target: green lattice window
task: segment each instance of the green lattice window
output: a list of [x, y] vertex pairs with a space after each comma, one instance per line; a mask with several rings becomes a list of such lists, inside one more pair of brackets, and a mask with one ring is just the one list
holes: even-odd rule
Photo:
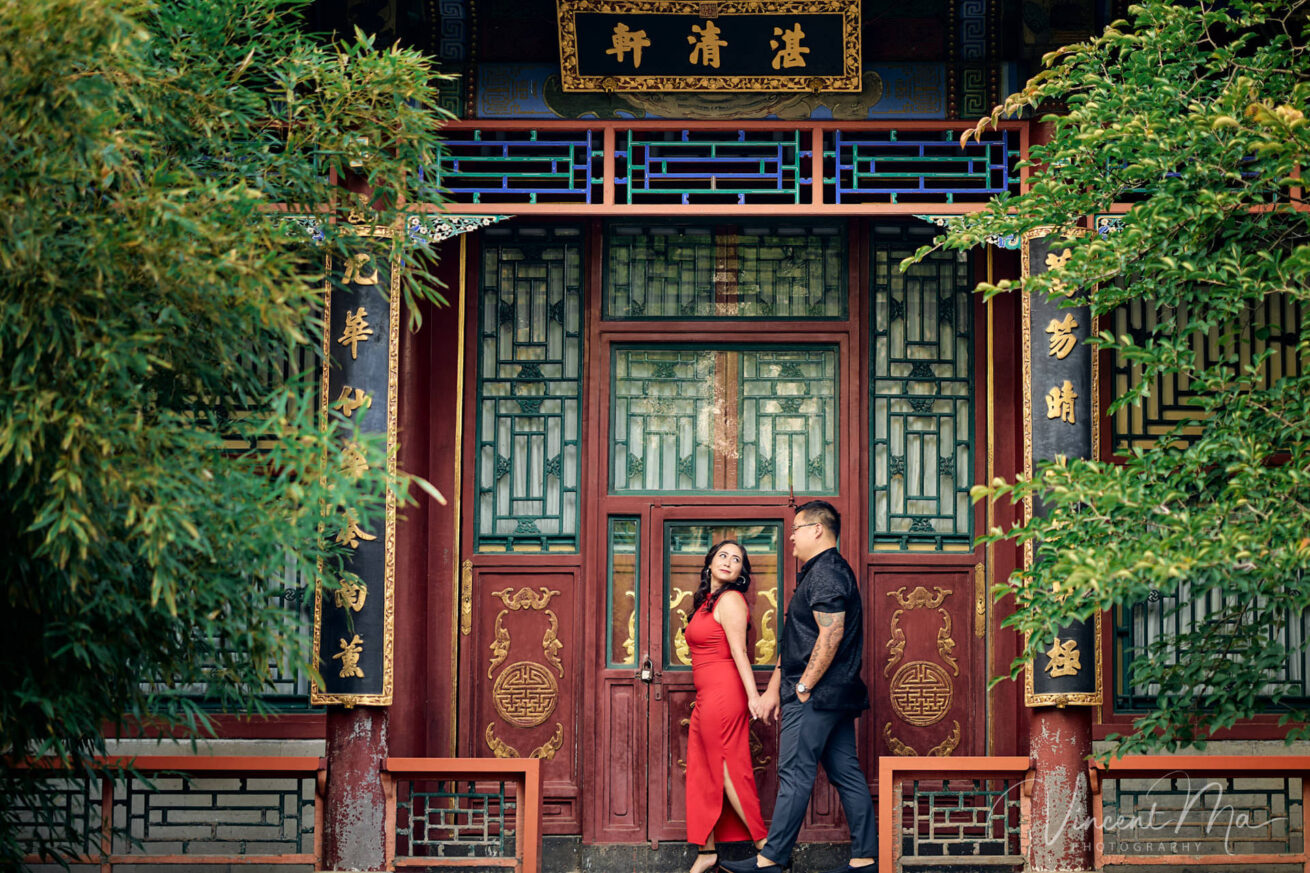
[[973, 515], [968, 492], [973, 482], [973, 397], [972, 300], [967, 258], [964, 253], [938, 252], [903, 274], [898, 264], [934, 235], [932, 229], [876, 232], [872, 251], [871, 404], [872, 461], [870, 490], [873, 550], [967, 550], [972, 547]]
[[483, 552], [508, 551], [575, 551], [578, 543], [580, 462], [582, 334], [582, 233], [577, 227], [493, 228], [484, 229], [478, 339], [476, 550]]
[[[307, 650], [313, 635], [314, 596], [313, 579], [301, 572], [296, 561], [288, 556], [279, 575], [262, 581], [251, 580], [251, 599], [277, 602], [294, 613], [299, 638]], [[295, 663], [296, 658], [287, 658], [281, 662], [271, 663], [267, 684], [258, 690], [258, 695], [264, 704], [279, 712], [310, 710], [310, 674]], [[225, 667], [219, 661], [241, 656], [245, 649], [241, 639], [210, 638], [195, 641], [192, 649], [203, 654], [206, 673], [224, 676]], [[206, 682], [183, 684], [175, 679], [170, 681], [142, 683], [142, 687], [157, 691], [167, 688], [171, 693], [185, 695], [202, 708], [213, 711], [224, 711], [224, 702], [215, 694], [210, 694], [210, 685]], [[233, 609], [243, 609], [243, 603], [233, 603]], [[254, 622], [253, 610], [244, 612]]]
[[[1297, 347], [1303, 307], [1290, 295], [1267, 297], [1244, 315], [1238, 343], [1222, 343], [1217, 328], [1207, 337], [1193, 337], [1192, 345], [1199, 368], [1215, 366], [1233, 356], [1242, 369], [1249, 367], [1262, 353], [1273, 351], [1261, 364], [1262, 386], [1269, 386], [1283, 377], [1301, 375], [1305, 361]], [[1113, 418], [1111, 426], [1114, 451], [1123, 452], [1136, 445], [1148, 446], [1183, 422], [1196, 420], [1203, 412], [1195, 403], [1198, 393], [1186, 377], [1166, 374], [1157, 379], [1141, 403], [1124, 406]], [[1149, 301], [1135, 299], [1113, 313], [1113, 331], [1116, 336], [1129, 335], [1139, 347], [1145, 344], [1164, 323], [1188, 324], [1188, 315], [1185, 308], [1172, 312], [1163, 312]], [[1119, 397], [1142, 378], [1142, 364], [1129, 361], [1115, 353], [1110, 367], [1114, 395]], [[1200, 432], [1199, 426], [1185, 426], [1181, 435], [1185, 439]]]
[[613, 357], [611, 479], [612, 492], [701, 492], [716, 491], [835, 494], [838, 441], [838, 353], [832, 346], [770, 348], [633, 346], [615, 348]]
[[715, 227], [711, 226], [615, 225], [608, 227], [604, 305], [606, 319], [838, 319], [846, 317], [846, 240], [843, 226], [830, 224]]

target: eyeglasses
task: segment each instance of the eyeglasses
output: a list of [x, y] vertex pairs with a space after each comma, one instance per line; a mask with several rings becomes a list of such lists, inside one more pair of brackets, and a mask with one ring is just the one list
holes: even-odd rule
[[803, 528], [811, 526], [818, 526], [823, 523], [815, 522], [817, 523], [808, 523], [797, 525], [793, 525], [792, 528], [793, 533]]

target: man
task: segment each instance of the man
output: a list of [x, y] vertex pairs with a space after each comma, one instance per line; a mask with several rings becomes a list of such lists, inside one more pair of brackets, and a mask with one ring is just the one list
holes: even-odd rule
[[862, 602], [854, 573], [837, 548], [840, 526], [840, 514], [827, 501], [815, 500], [797, 509], [791, 535], [795, 556], [804, 562], [784, 622], [779, 661], [765, 692], [752, 707], [752, 716], [768, 722], [781, 710], [782, 719], [779, 746], [779, 788], [772, 821], [765, 844], [757, 855], [735, 862], [721, 862], [720, 866], [731, 873], [749, 873], [787, 866], [812, 793], [818, 764], [822, 763], [829, 780], [838, 791], [852, 835], [852, 856], [848, 866], [832, 873], [871, 872], [877, 853], [876, 815], [865, 777], [858, 761], [855, 737], [855, 718], [869, 707], [867, 688], [861, 677], [863, 640]]

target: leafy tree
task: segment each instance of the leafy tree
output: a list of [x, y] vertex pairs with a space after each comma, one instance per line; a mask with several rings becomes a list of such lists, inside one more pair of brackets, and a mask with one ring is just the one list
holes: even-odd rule
[[[1138, 335], [1102, 334], [1087, 341], [1141, 368], [1141, 379], [1115, 395], [1109, 412], [1144, 401], [1162, 376], [1188, 380], [1199, 395], [1185, 422], [1150, 446], [1124, 451], [1114, 464], [1078, 458], [1043, 466], [1030, 481], [996, 482], [976, 490], [975, 498], [1014, 500], [1036, 493], [1053, 509], [1049, 515], [987, 537], [1035, 543], [1037, 560], [997, 590], [1012, 596], [1015, 610], [1005, 624], [1029, 634], [1028, 655], [1048, 647], [1055, 629], [1103, 610], [1156, 600], [1167, 615], [1174, 594], [1180, 609], [1208, 603], [1209, 619], [1183, 628], [1136, 659], [1129, 682], [1159, 689], [1153, 709], [1136, 720], [1136, 732], [1117, 741], [1119, 753], [1202, 744], [1216, 731], [1275, 706], [1286, 720], [1308, 718], [1284, 665], [1310, 642], [1301, 627], [1310, 594], [1310, 219], [1299, 176], [1310, 166], [1310, 128], [1303, 114], [1310, 94], [1310, 37], [1304, 0], [1234, 0], [1181, 3], [1143, 0], [1098, 37], [1048, 55], [1043, 70], [978, 124], [978, 132], [1015, 112], [1037, 112], [1050, 126], [1050, 140], [1031, 149], [1032, 187], [1020, 197], [997, 196], [982, 213], [957, 221], [934, 245], [960, 249], [1048, 224], [1065, 231], [1123, 201], [1133, 204], [1116, 231], [1071, 238], [1072, 255], [1063, 267], [1025, 281], [1023, 290], [1055, 297], [1053, 282], [1084, 288], [1094, 314], [1105, 317], [1134, 299], [1154, 309], [1159, 326]], [[1254, 310], [1270, 299], [1299, 302], [1299, 322], [1255, 326]], [[1278, 345], [1283, 367], [1267, 367], [1272, 352], [1242, 360], [1240, 339], [1248, 330]], [[1208, 336], [1224, 351], [1219, 362], [1205, 367], [1195, 351]], [[1019, 289], [1017, 281], [980, 286], [988, 295]]]
[[[141, 726], [196, 735], [209, 725], [204, 710], [185, 692], [201, 683], [227, 711], [257, 713], [275, 665], [309, 667], [309, 644], [296, 629], [296, 610], [267, 592], [289, 569], [312, 581], [318, 561], [337, 561], [329, 518], [352, 508], [364, 523], [381, 516], [386, 490], [408, 495], [410, 480], [385, 478], [384, 445], [361, 439], [374, 471], [354, 481], [341, 475], [328, 449], [350, 433], [339, 416], [320, 430], [315, 365], [296, 369], [322, 342], [314, 307], [321, 302], [325, 253], [347, 250], [335, 221], [356, 208], [381, 225], [404, 219], [396, 205], [426, 197], [415, 169], [432, 161], [437, 147], [436, 75], [421, 55], [396, 48], [377, 50], [364, 35], [332, 44], [305, 36], [301, 0], [27, 0], [0, 4], [0, 378], [0, 539], [1, 544], [0, 756], [55, 755], [77, 766], [105, 749], [104, 734]], [[0, 762], [0, 867], [15, 862], [14, 807], [26, 784]], [[440, 301], [417, 253], [406, 258], [405, 298]], [[287, 210], [316, 211], [323, 243], [314, 248], [303, 228], [285, 220]], [[346, 194], [340, 179], [375, 195], [367, 205]]]

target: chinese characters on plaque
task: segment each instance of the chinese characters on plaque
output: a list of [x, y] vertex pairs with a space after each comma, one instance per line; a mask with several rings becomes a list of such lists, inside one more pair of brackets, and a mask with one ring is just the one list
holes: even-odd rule
[[637, 0], [557, 0], [560, 31], [562, 84], [565, 90], [664, 90], [856, 91], [860, 89], [860, 29], [858, 0]]
[[[1094, 458], [1097, 436], [1096, 358], [1087, 341], [1095, 325], [1080, 290], [1058, 279], [1052, 283], [1053, 294], [1023, 292], [1024, 369], [1028, 380], [1024, 386], [1026, 471], [1030, 476], [1038, 464], [1058, 458]], [[1100, 615], [1091, 620], [1063, 627], [1052, 644], [1037, 656], [1026, 671], [1025, 702], [1030, 706], [1099, 705], [1102, 697], [1101, 674]], [[1066, 267], [1071, 256], [1067, 241], [1050, 228], [1040, 228], [1025, 235], [1021, 243], [1024, 279]], [[1043, 516], [1048, 510], [1039, 499], [1030, 499], [1025, 510], [1033, 516]], [[1032, 548], [1025, 549], [1025, 564], [1032, 562]]]
[[[330, 284], [325, 303], [324, 365], [321, 393], [325, 416], [335, 420], [343, 432], [330, 465], [340, 476], [356, 478], [370, 471], [370, 462], [354, 433], [386, 436], [387, 458], [395, 458], [399, 298], [390, 260], [392, 230], [384, 228], [357, 227], [358, 251], [331, 264], [338, 283]], [[386, 705], [392, 703], [395, 516], [394, 498], [388, 492], [385, 515], [375, 513], [365, 522], [358, 512], [349, 510], [325, 521], [325, 535], [344, 552], [341, 578], [320, 581], [315, 602], [314, 643], [322, 684], [313, 683], [310, 700], [315, 704]]]

